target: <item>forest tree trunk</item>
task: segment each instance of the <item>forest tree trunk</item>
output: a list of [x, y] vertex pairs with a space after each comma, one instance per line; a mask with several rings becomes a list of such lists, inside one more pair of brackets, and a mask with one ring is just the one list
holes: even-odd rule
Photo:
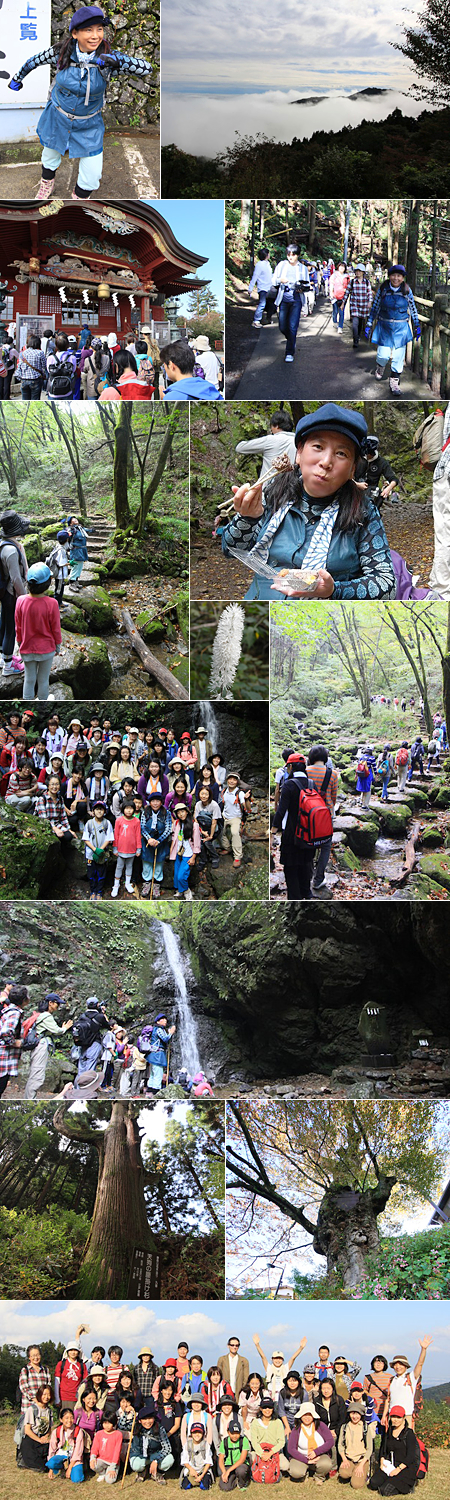
[[130, 433], [126, 403], [122, 402], [120, 407], [119, 416], [114, 435], [114, 500], [116, 524], [118, 529], [125, 530], [132, 524], [132, 518], [128, 501], [128, 469]]
[[144, 1171], [141, 1154], [139, 1130], [132, 1106], [123, 1100], [112, 1104], [110, 1120], [105, 1130], [92, 1130], [88, 1121], [83, 1129], [83, 1116], [69, 1117], [59, 1109], [54, 1118], [55, 1127], [61, 1135], [96, 1144], [99, 1158], [98, 1181], [91, 1228], [82, 1259], [75, 1295], [80, 1297], [115, 1298], [126, 1296], [134, 1249], [155, 1250], [156, 1245], [148, 1222], [144, 1191]]
[[341, 1276], [345, 1290], [355, 1290], [366, 1277], [368, 1258], [378, 1256], [380, 1240], [377, 1219], [386, 1206], [395, 1183], [395, 1178], [381, 1178], [375, 1188], [360, 1192], [344, 1186], [336, 1186], [326, 1191], [320, 1205], [313, 1245], [315, 1252], [326, 1258], [328, 1274], [336, 1272]]
[[443, 686], [443, 693], [444, 715], [447, 726], [450, 724], [450, 605], [449, 603], [447, 618], [447, 632], [446, 651], [442, 658]]

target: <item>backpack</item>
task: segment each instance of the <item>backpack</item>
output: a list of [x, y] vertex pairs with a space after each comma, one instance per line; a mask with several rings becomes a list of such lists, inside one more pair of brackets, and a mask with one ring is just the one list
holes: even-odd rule
[[72, 1030], [72, 1037], [75, 1045], [83, 1051], [97, 1038], [98, 1030], [97, 1025], [89, 1015], [83, 1014], [75, 1020]]
[[408, 750], [403, 747], [401, 747], [398, 752], [396, 758], [396, 762], [397, 766], [405, 766], [408, 762], [408, 758], [409, 754]]
[[441, 455], [443, 444], [444, 420], [443, 412], [439, 409], [424, 420], [416, 430], [413, 437], [413, 443], [416, 456], [424, 468], [430, 471], [434, 470]]
[[369, 768], [366, 760], [360, 760], [357, 765], [357, 772], [358, 776], [362, 778], [366, 778], [369, 774]]
[[33, 1051], [37, 1045], [39, 1040], [39, 1036], [37, 1031], [36, 1024], [37, 1019], [40, 1013], [35, 1010], [25, 1021], [23, 1025], [23, 1032], [22, 1051]]
[[73, 396], [77, 374], [76, 366], [73, 366], [71, 358], [59, 359], [57, 365], [51, 367], [49, 373], [47, 389], [47, 394], [50, 398], [65, 399], [70, 400]]
[[2, 561], [2, 551], [4, 546], [8, 545], [14, 547], [18, 554], [19, 558], [22, 556], [18, 544], [5, 538], [0, 542], [0, 601], [4, 598], [7, 592], [8, 575], [5, 572]]
[[320, 793], [316, 788], [306, 790], [300, 789], [297, 823], [295, 837], [304, 847], [317, 848], [324, 844], [332, 837], [333, 827], [332, 815], [325, 801], [325, 796], [332, 774], [330, 766], [325, 773]]
[[160, 1040], [156, 1034], [158, 1029], [156, 1026], [148, 1026], [143, 1028], [142, 1032], [138, 1038], [137, 1045], [140, 1051], [145, 1055], [158, 1052], [160, 1048]]
[[390, 768], [389, 765], [389, 761], [385, 757], [380, 763], [379, 767], [379, 771], [382, 775], [386, 775]]
[[274, 1453], [270, 1457], [266, 1459], [261, 1456], [255, 1455], [252, 1464], [252, 1479], [256, 1482], [264, 1484], [275, 1484], [280, 1482], [280, 1461], [278, 1453]]
[[420, 1457], [419, 1468], [416, 1476], [417, 1480], [421, 1480], [425, 1479], [429, 1469], [429, 1452], [425, 1445], [420, 1438], [418, 1438], [416, 1433], [416, 1436], [420, 1451]]

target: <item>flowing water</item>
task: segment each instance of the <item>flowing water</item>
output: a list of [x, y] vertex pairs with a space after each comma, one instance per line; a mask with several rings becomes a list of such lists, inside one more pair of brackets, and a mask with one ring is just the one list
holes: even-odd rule
[[201, 1065], [197, 1041], [197, 1029], [190, 1003], [186, 984], [183, 961], [178, 940], [171, 927], [167, 922], [160, 922], [167, 960], [174, 978], [176, 990], [176, 1000], [179, 1016], [178, 1041], [183, 1065], [187, 1070], [191, 1078], [201, 1069]]
[[219, 732], [219, 728], [215, 712], [212, 703], [208, 700], [200, 700], [199, 704], [200, 710], [200, 723], [204, 723], [208, 737], [211, 741], [215, 749], [220, 742]]

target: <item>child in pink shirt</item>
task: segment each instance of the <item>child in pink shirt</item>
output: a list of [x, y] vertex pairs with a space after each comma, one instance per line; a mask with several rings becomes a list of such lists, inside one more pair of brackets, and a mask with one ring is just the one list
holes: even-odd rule
[[27, 700], [49, 700], [49, 680], [55, 652], [59, 654], [62, 640], [59, 608], [56, 599], [48, 597], [48, 590], [53, 577], [46, 563], [38, 563], [28, 569], [27, 578], [28, 594], [17, 598], [15, 613], [15, 625], [17, 641], [24, 664], [23, 698]]
[[122, 1445], [123, 1434], [117, 1427], [117, 1414], [111, 1412], [104, 1415], [101, 1428], [94, 1436], [90, 1452], [90, 1467], [96, 1474], [98, 1480], [100, 1476], [108, 1483], [114, 1483], [117, 1478]]
[[125, 888], [130, 894], [134, 894], [134, 887], [132, 883], [132, 873], [134, 857], [140, 854], [142, 846], [140, 821], [135, 815], [134, 803], [130, 800], [124, 802], [122, 814], [117, 818], [114, 827], [115, 850], [117, 854], [114, 882], [111, 894], [113, 898], [118, 897], [121, 877], [125, 869]]

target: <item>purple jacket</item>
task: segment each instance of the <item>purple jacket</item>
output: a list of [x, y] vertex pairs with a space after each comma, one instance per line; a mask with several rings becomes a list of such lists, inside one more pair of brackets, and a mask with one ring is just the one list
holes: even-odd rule
[[[140, 777], [137, 784], [137, 792], [143, 797], [144, 805], [147, 805], [149, 800], [146, 790], [147, 784], [149, 779], [148, 772], [144, 772]], [[168, 777], [164, 774], [160, 774], [159, 778], [158, 778], [161, 784], [161, 793], [163, 804], [169, 792], [169, 782]]]
[[288, 1453], [289, 1457], [305, 1464], [305, 1465], [324, 1454], [331, 1452], [334, 1445], [335, 1440], [331, 1431], [322, 1421], [316, 1421], [315, 1426], [316, 1430], [316, 1434], [319, 1434], [323, 1441], [319, 1448], [314, 1451], [313, 1459], [304, 1452], [298, 1448], [298, 1443], [299, 1425], [296, 1424], [290, 1433], [287, 1445]]

